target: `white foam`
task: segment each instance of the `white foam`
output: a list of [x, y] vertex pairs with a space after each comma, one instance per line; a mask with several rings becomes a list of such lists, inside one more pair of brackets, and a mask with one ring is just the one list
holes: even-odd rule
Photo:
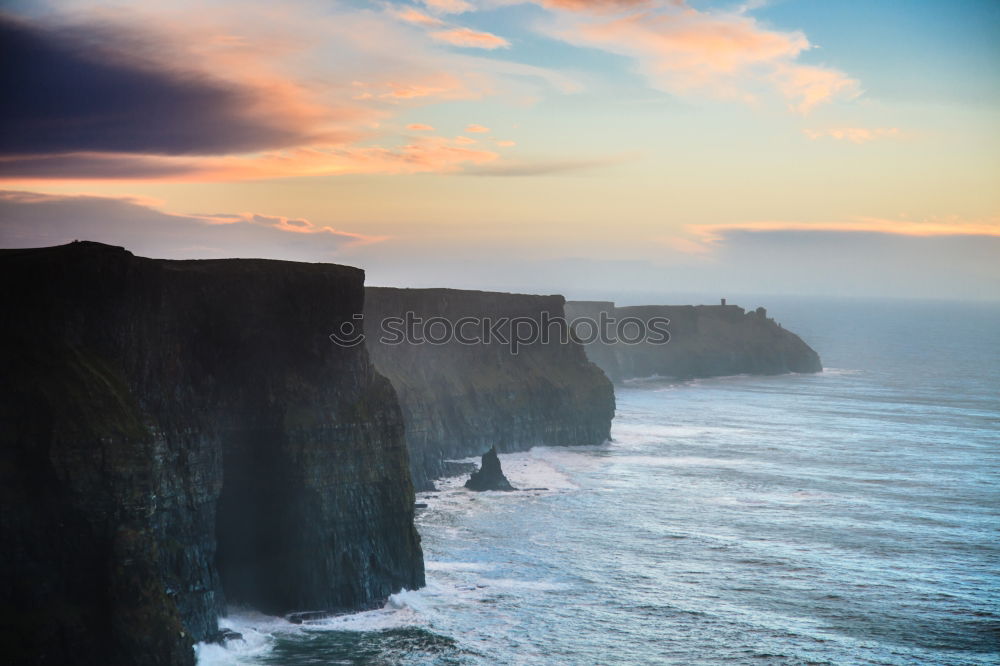
[[682, 467], [737, 468], [745, 466], [748, 461], [739, 459], [725, 458], [727, 459], [689, 456], [645, 456], [635, 455], [633, 456], [618, 456], [609, 461], [614, 464], [636, 464], [653, 467]]
[[[563, 470], [568, 457], [583, 458], [579, 450], [569, 447], [534, 447], [530, 451], [498, 454], [504, 474], [516, 489], [534, 489], [543, 488], [550, 492], [579, 489], [568, 473]], [[487, 497], [496, 496], [516, 497], [520, 494], [497, 491], [488, 491], [481, 493], [466, 490], [464, 486], [467, 476], [463, 475], [437, 480], [438, 490], [419, 493], [420, 501], [428, 504], [430, 509], [447, 508], [460, 511], [470, 509], [470, 502], [480, 495]], [[480, 463], [480, 456], [474, 456], [456, 461], [467, 463]], [[589, 449], [594, 447], [579, 447]]]
[[[273, 648], [277, 637], [320, 631], [376, 631], [411, 626], [432, 626], [445, 614], [455, 613], [454, 607], [471, 605], [497, 592], [517, 589], [562, 590], [562, 584], [544, 581], [525, 581], [508, 578], [483, 578], [491, 569], [490, 565], [470, 562], [427, 560], [427, 586], [415, 591], [405, 590], [391, 596], [382, 609], [321, 619], [300, 624], [291, 623], [284, 619], [243, 609], [231, 609], [228, 617], [219, 619], [219, 627], [239, 633], [244, 638], [226, 641], [225, 645], [200, 643], [194, 647], [198, 666], [240, 666], [256, 663]], [[545, 488], [528, 492], [497, 492], [475, 493], [464, 488], [465, 475], [438, 480], [439, 490], [419, 493], [420, 501], [428, 504], [428, 509], [418, 512], [417, 522], [435, 522], [435, 530], [449, 532], [450, 538], [459, 539], [466, 528], [441, 525], [438, 519], [442, 514], [463, 514], [487, 509], [499, 499], [512, 502], [530, 501], [537, 496], [578, 490], [568, 470], [581, 469], [600, 462], [586, 453], [595, 447], [537, 447], [527, 452], [499, 454], [505, 475], [516, 488]], [[460, 462], [479, 462], [479, 456], [465, 459]]]
[[224, 645], [209, 643], [199, 643], [194, 647], [197, 663], [201, 666], [227, 666], [257, 663], [257, 658], [270, 652], [278, 634], [288, 634], [300, 632], [302, 626], [293, 624], [280, 617], [270, 616], [250, 610], [230, 609], [228, 617], [218, 619], [220, 629], [227, 629], [241, 634], [242, 638], [227, 640]]
[[735, 433], [748, 432], [747, 428], [731, 426], [677, 425], [642, 423], [622, 423], [616, 425], [615, 432], [616, 440], [624, 437], [642, 437], [646, 439], [660, 441], [664, 439], [679, 438], [686, 439], [711, 435], [722, 435], [729, 436]]
[[[474, 603], [488, 594], [488, 585], [468, 582], [462, 574], [472, 575], [477, 581], [477, 573], [484, 566], [459, 562], [428, 562], [428, 572], [442, 571], [440, 576], [428, 575], [427, 586], [418, 590], [404, 590], [391, 596], [381, 609], [314, 620], [298, 624], [292, 623], [281, 617], [270, 616], [247, 610], [231, 609], [228, 617], [219, 619], [219, 626], [241, 634], [243, 639], [227, 640], [224, 645], [200, 643], [194, 647], [198, 666], [239, 666], [260, 663], [260, 658], [272, 650], [278, 637], [325, 631], [375, 632], [404, 627], [433, 625], [437, 616], [454, 606]], [[493, 584], [499, 588], [512, 587], [516, 582], [499, 579]], [[449, 573], [458, 577], [449, 579]]]
[[508, 590], [522, 590], [527, 589], [545, 591], [561, 591], [567, 589], [567, 585], [550, 581], [529, 581], [517, 579], [505, 578], [498, 579], [484, 578], [477, 582], [486, 590], [493, 588]]
[[485, 569], [485, 565], [477, 563], [461, 562], [433, 561], [427, 561], [425, 564], [425, 571], [481, 571]]

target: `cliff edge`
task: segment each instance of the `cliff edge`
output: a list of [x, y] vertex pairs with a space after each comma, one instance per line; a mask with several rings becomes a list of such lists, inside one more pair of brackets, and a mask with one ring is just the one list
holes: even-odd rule
[[616, 307], [613, 303], [593, 301], [571, 301], [566, 304], [567, 318], [572, 322], [580, 317], [593, 321], [603, 313], [620, 323], [631, 317], [647, 323], [654, 317], [668, 320], [669, 342], [660, 345], [645, 341], [633, 345], [614, 340], [602, 342], [598, 340], [584, 346], [588, 357], [603, 369], [613, 381], [654, 376], [689, 378], [751, 374], [815, 373], [823, 371], [820, 357], [800, 337], [769, 318], [764, 308], [748, 311], [736, 305], [667, 306], [663, 305]]
[[191, 665], [194, 642], [213, 639], [227, 602], [239, 602], [272, 614], [296, 610], [351, 610], [372, 607], [402, 587], [415, 588], [424, 583], [419, 537], [413, 526], [413, 494], [399, 406], [390, 383], [373, 369], [364, 346], [345, 348], [332, 344], [327, 336], [363, 308], [363, 271], [342, 266], [258, 260], [166, 261], [136, 257], [123, 249], [94, 243], [74, 243], [63, 247], [0, 251], [0, 278], [4, 317], [0, 329], [0, 490], [2, 497], [0, 576], [4, 653], [13, 663]]
[[[475, 342], [462, 343], [453, 336], [441, 343], [389, 342], [381, 324], [389, 317], [402, 318], [409, 312], [426, 324], [436, 317], [439, 322], [423, 331], [438, 340], [448, 327], [441, 320], [455, 324], [463, 320], [496, 324], [504, 318], [534, 322], [543, 327], [543, 312], [554, 318], [564, 318], [564, 297], [443, 289], [404, 289], [367, 287], [364, 328], [375, 367], [392, 381], [402, 406], [414, 484], [419, 490], [433, 489], [433, 479], [442, 475], [445, 460], [476, 455], [495, 446], [499, 452], [526, 450], [535, 445], [595, 445], [608, 440], [615, 406], [613, 386], [601, 370], [588, 360], [581, 345], [571, 341], [561, 344], [554, 328], [548, 344], [538, 341], [520, 346], [515, 354], [503, 340], [482, 336], [483, 330], [472, 323], [461, 331], [470, 339], [479, 336]], [[499, 327], [510, 338], [510, 328]]]

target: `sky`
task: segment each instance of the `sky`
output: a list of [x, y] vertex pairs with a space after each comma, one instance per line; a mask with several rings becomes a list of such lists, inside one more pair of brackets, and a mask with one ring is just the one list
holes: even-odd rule
[[494, 289], [584, 297], [633, 293], [765, 294], [1000, 300], [1000, 4], [994, 0], [732, 0], [510, 0], [121, 2], [0, 0], [0, 80], [0, 247], [36, 247], [86, 239], [121, 245], [139, 255], [170, 258], [257, 257], [350, 264], [366, 270], [368, 284]]

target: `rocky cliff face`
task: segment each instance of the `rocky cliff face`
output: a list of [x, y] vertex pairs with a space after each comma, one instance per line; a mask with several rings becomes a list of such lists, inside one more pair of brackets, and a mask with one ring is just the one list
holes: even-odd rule
[[0, 326], [0, 491], [2, 498], [0, 577], [4, 654], [15, 663], [74, 664], [192, 664], [192, 642], [213, 638], [227, 601], [242, 602], [264, 611], [361, 609], [380, 603], [393, 591], [423, 585], [422, 555], [413, 522], [413, 494], [398, 402], [389, 382], [374, 371], [364, 346], [343, 349], [326, 337], [363, 308], [363, 272], [348, 267], [258, 260], [163, 261], [138, 258], [120, 248], [76, 242], [66, 247], [0, 252], [3, 322]]
[[[580, 344], [561, 344], [553, 327], [550, 342], [521, 345], [516, 355], [497, 338], [468, 345], [452, 340], [444, 344], [388, 344], [380, 323], [388, 317], [404, 317], [408, 311], [426, 322], [435, 316], [456, 324], [466, 317], [495, 323], [503, 317], [521, 318], [542, 324], [543, 313], [564, 317], [562, 296], [541, 296], [440, 289], [366, 288], [365, 327], [369, 349], [377, 369], [390, 379], [399, 396], [403, 412], [414, 482], [418, 489], [433, 489], [432, 480], [443, 473], [443, 460], [477, 455], [494, 446], [501, 452], [525, 450], [535, 445], [596, 445], [608, 439], [614, 411], [613, 386], [600, 369], [588, 361]], [[427, 330], [436, 340], [444, 331], [444, 325], [432, 325]], [[463, 331], [471, 338], [477, 329], [471, 324]]]
[[740, 374], [779, 374], [791, 372], [820, 372], [822, 367], [819, 355], [797, 336], [767, 316], [763, 307], [749, 312], [735, 305], [703, 306], [649, 306], [615, 307], [611, 302], [567, 302], [567, 317], [571, 320], [581, 317], [595, 320], [602, 311], [620, 322], [631, 316], [647, 323], [652, 317], [669, 318], [670, 341], [666, 344], [643, 343], [631, 345], [615, 342], [608, 344], [597, 343], [585, 345], [588, 356], [614, 380], [655, 376], [686, 378], [720, 376]]
[[615, 303], [608, 301], [568, 301], [565, 305], [565, 313], [567, 320], [583, 341], [586, 355], [594, 363], [614, 382], [619, 382], [623, 377], [619, 359], [619, 353], [614, 343], [602, 338], [600, 331], [602, 314], [609, 318], [615, 316]]

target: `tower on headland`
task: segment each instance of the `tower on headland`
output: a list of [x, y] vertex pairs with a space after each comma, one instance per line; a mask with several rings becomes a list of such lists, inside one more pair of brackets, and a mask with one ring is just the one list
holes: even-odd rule
[[721, 306], [725, 307], [726, 305], [726, 298], [721, 298]]

